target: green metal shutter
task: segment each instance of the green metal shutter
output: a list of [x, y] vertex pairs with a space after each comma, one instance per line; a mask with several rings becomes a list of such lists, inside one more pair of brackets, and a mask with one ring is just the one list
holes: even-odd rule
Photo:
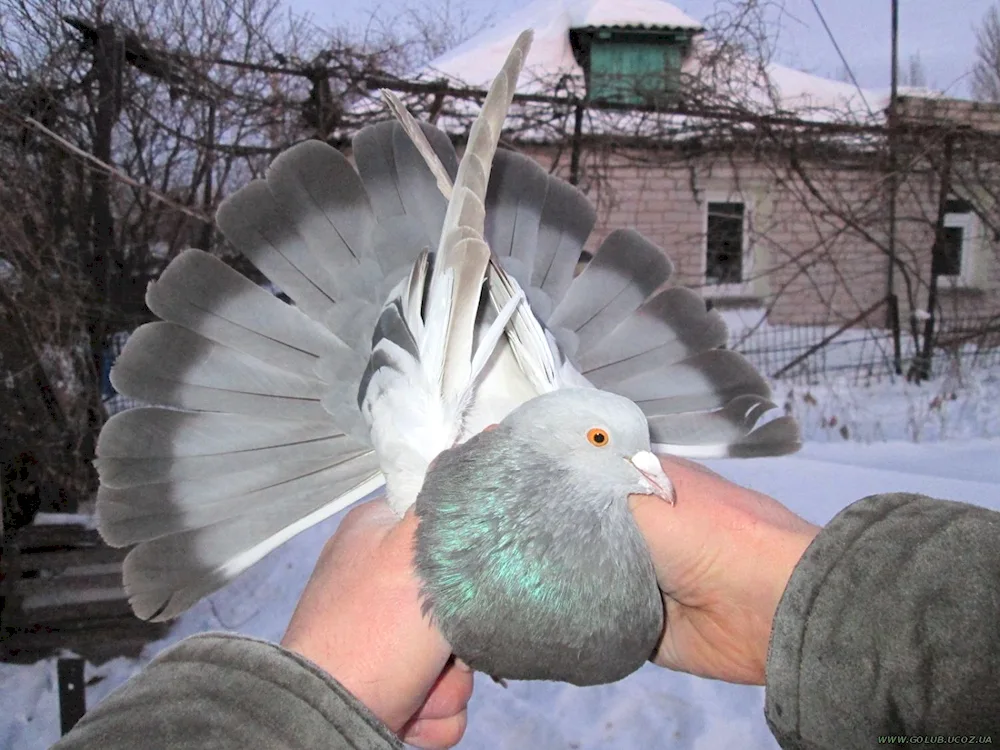
[[595, 39], [591, 49], [590, 62], [590, 95], [592, 99], [628, 104], [650, 103], [677, 90], [682, 51], [677, 44], [606, 40]]

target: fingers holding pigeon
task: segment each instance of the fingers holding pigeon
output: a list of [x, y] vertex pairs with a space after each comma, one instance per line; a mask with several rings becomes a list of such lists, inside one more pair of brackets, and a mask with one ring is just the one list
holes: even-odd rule
[[412, 568], [413, 540], [416, 520], [411, 511], [400, 521], [384, 501], [374, 501], [351, 510], [324, 549], [282, 641], [283, 646], [302, 655], [329, 673], [390, 728], [413, 746], [442, 749], [456, 743], [465, 730], [465, 707], [471, 695], [473, 678], [469, 669], [452, 661], [450, 646], [420, 609], [419, 585]]
[[678, 498], [674, 507], [653, 496], [632, 495], [630, 506], [652, 556], [666, 611], [666, 627], [653, 660], [660, 666], [732, 682], [763, 684], [768, 645], [775, 611], [790, 575], [818, 530], [770, 497], [732, 484], [704, 467], [684, 459], [661, 457], [663, 469], [673, 482]]

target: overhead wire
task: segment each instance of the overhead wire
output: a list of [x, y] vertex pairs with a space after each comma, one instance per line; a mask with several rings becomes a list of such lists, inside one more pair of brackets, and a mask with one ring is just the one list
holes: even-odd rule
[[874, 112], [854, 74], [854, 73], [839, 45], [833, 32], [820, 8], [817, 0], [810, 0], [811, 3], [820, 21], [835, 49], [851, 81], [857, 90], [869, 114], [874, 117]]

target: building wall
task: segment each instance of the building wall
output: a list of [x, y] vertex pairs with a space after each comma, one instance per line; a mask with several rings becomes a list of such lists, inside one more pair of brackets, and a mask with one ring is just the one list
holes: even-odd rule
[[[598, 221], [588, 247], [593, 252], [609, 231], [621, 227], [635, 228], [664, 249], [676, 265], [675, 282], [698, 289], [718, 306], [768, 307], [771, 322], [803, 324], [848, 322], [886, 296], [888, 258], [885, 250], [888, 228], [884, 183], [875, 169], [826, 168], [816, 165], [807, 172], [823, 200], [814, 198], [802, 183], [763, 164], [746, 160], [738, 163], [701, 158], [693, 162], [649, 164], [650, 153], [633, 157], [584, 155], [581, 186], [598, 206]], [[925, 174], [911, 176], [899, 191], [897, 215], [897, 253], [907, 272], [896, 272], [896, 289], [901, 301], [904, 326], [910, 313], [906, 282], [908, 276], [918, 308], [925, 308], [938, 195], [935, 178]], [[708, 201], [742, 201], [747, 207], [748, 244], [744, 261], [747, 282], [733, 289], [705, 285], [705, 230]], [[996, 244], [981, 231], [972, 286], [941, 281], [939, 300], [944, 316], [1000, 314], [1000, 266]], [[530, 153], [549, 169], [552, 165], [552, 152], [536, 149]], [[557, 173], [566, 178], [569, 162], [564, 152]], [[882, 326], [886, 314], [876, 311], [867, 322]]]

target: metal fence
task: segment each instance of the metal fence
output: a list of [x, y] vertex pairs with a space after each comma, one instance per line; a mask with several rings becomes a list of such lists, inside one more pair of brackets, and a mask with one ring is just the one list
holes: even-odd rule
[[[809, 325], [770, 325], [765, 322], [753, 328], [731, 331], [730, 348], [740, 352], [765, 375], [785, 381], [808, 384], [831, 378], [843, 378], [852, 383], [864, 384], [879, 379], [895, 377], [892, 365], [893, 353], [892, 332], [886, 329], [862, 327], [845, 329], [822, 347], [818, 345], [838, 330], [836, 326], [820, 323]], [[948, 318], [938, 323], [931, 363], [931, 378], [959, 368], [1000, 368], [1000, 316], [969, 316]], [[912, 336], [904, 331], [902, 346], [904, 376], [919, 353]]]

